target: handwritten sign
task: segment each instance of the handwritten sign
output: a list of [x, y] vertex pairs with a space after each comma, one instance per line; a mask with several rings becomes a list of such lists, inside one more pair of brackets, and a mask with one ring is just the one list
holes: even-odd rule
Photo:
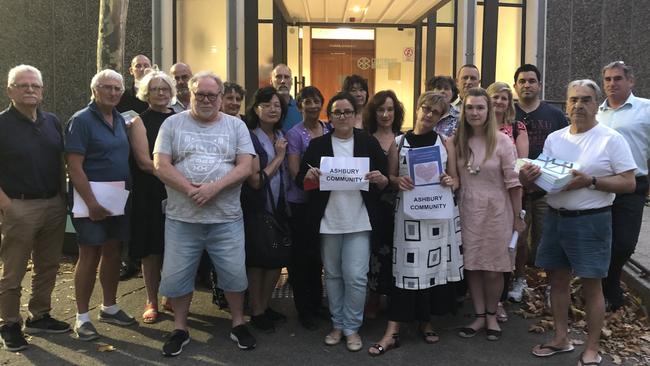
[[403, 200], [403, 207], [404, 213], [407, 217], [415, 219], [451, 219], [453, 216], [453, 196], [451, 188], [438, 185], [420, 186], [416, 186], [413, 190], [408, 191], [404, 191]]
[[351, 190], [360, 190], [369, 191], [369, 182], [365, 179], [365, 175], [369, 172], [369, 158], [365, 157], [356, 158], [352, 157], [321, 157], [320, 168], [321, 172], [320, 181], [320, 191]]

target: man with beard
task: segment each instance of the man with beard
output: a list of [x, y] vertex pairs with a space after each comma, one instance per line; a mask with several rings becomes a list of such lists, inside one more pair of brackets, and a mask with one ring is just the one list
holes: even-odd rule
[[272, 70], [271, 82], [281, 96], [287, 104], [288, 110], [285, 118], [281, 121], [282, 129], [284, 133], [288, 132], [291, 128], [302, 120], [302, 116], [298, 108], [295, 100], [290, 96], [290, 91], [292, 84], [292, 73], [289, 67], [285, 64], [279, 64]]
[[244, 292], [248, 286], [245, 263], [244, 231], [240, 195], [242, 182], [250, 175], [254, 150], [248, 129], [241, 119], [220, 112], [223, 92], [223, 84], [220, 78], [210, 72], [204, 71], [193, 76], [189, 83], [191, 94], [189, 112], [176, 114], [165, 120], [160, 129], [154, 149], [154, 173], [166, 186], [168, 196], [165, 214], [165, 249], [160, 288], [160, 293], [171, 301], [174, 311], [174, 330], [163, 346], [163, 355], [176, 357], [190, 341], [187, 324], [187, 317], [194, 287], [196, 272], [203, 250], [208, 251], [217, 275], [219, 288], [223, 289], [231, 311], [232, 323], [230, 338], [235, 341], [240, 349], [251, 349], [255, 347], [255, 339], [246, 328], [243, 313]]
[[170, 69], [170, 73], [174, 79], [177, 92], [176, 97], [172, 101], [171, 107], [175, 113], [180, 113], [188, 108], [190, 100], [190, 92], [188, 86], [188, 82], [192, 76], [191, 68], [185, 63], [180, 62], [173, 65]]
[[[536, 159], [542, 151], [547, 136], [551, 133], [567, 126], [567, 120], [563, 112], [557, 108], [539, 99], [541, 84], [541, 74], [535, 65], [524, 64], [515, 71], [514, 78], [514, 88], [518, 95], [518, 101], [515, 105], [516, 115], [515, 120], [523, 122], [526, 126], [529, 140], [529, 159]], [[519, 303], [527, 286], [524, 270], [529, 258], [535, 258], [536, 249], [539, 244], [542, 231], [543, 218], [548, 208], [546, 201], [546, 192], [539, 190], [527, 190], [524, 194], [524, 202], [523, 206], [526, 211], [526, 230], [520, 235], [517, 250], [514, 277], [511, 289], [508, 293], [508, 298]], [[527, 242], [530, 232], [530, 243]], [[529, 248], [531, 252], [529, 256], [528, 252]]]
[[479, 87], [481, 81], [479, 72], [478, 67], [472, 64], [467, 64], [462, 66], [457, 73], [456, 84], [458, 91], [458, 95], [456, 99], [451, 104], [457, 113], [455, 114], [459, 114], [462, 105], [462, 101], [464, 97], [471, 88]]
[[648, 191], [648, 167], [647, 162], [650, 157], [650, 100], [637, 97], [631, 92], [634, 85], [634, 77], [632, 67], [620, 60], [606, 65], [603, 69], [603, 87], [607, 96], [606, 100], [600, 105], [597, 117], [598, 121], [620, 133], [625, 138], [629, 145], [637, 168], [635, 172], [636, 190], [632, 193], [620, 193], [616, 195], [612, 210], [613, 234], [611, 260], [607, 278], [603, 282], [603, 288], [605, 297], [608, 303], [609, 310], [616, 311], [623, 305], [623, 292], [620, 286], [620, 278], [623, 266], [634, 252], [637, 243], [642, 221], [645, 198]]
[[134, 81], [130, 88], [126, 88], [116, 108], [121, 113], [131, 110], [136, 112], [139, 114], [145, 111], [148, 107], [148, 103], [139, 100], [136, 96], [140, 81], [146, 73], [147, 69], [151, 69], [151, 62], [147, 56], [139, 54], [132, 59], [129, 69], [129, 73], [133, 76]]

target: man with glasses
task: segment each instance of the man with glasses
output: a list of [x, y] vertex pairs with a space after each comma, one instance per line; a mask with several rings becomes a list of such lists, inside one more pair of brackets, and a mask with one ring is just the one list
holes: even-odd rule
[[302, 115], [299, 110], [295, 101], [290, 94], [292, 83], [292, 73], [289, 67], [284, 64], [279, 64], [272, 70], [271, 81], [273, 87], [275, 87], [279, 94], [284, 100], [288, 107], [287, 113], [285, 117], [281, 122], [283, 132], [286, 133], [295, 125], [302, 121]]
[[147, 69], [150, 69], [152, 65], [150, 60], [146, 55], [138, 54], [132, 60], [129, 69], [129, 73], [133, 76], [134, 80], [133, 84], [125, 90], [117, 107], [117, 110], [122, 113], [131, 110], [136, 112], [139, 114], [143, 112], [148, 108], [148, 104], [140, 100], [136, 97], [137, 91], [139, 87], [139, 83], [146, 73]]
[[174, 330], [163, 347], [163, 355], [176, 357], [190, 341], [187, 324], [187, 316], [194, 289], [194, 281], [202, 252], [206, 250], [210, 256], [218, 278], [218, 288], [223, 289], [231, 310], [232, 326], [230, 337], [243, 350], [255, 348], [255, 339], [246, 328], [243, 316], [243, 303], [247, 282], [245, 262], [244, 232], [240, 196], [242, 182], [250, 175], [254, 150], [248, 129], [241, 119], [220, 112], [222, 100], [223, 84], [220, 78], [210, 72], [204, 71], [193, 76], [189, 83], [191, 93], [189, 113], [182, 113], [171, 116], [161, 126], [154, 148], [154, 172], [166, 186], [168, 197], [166, 206], [165, 239], [165, 250], [160, 290], [160, 294], [170, 299], [174, 312]]
[[51, 294], [55, 283], [64, 236], [66, 211], [63, 196], [63, 174], [62, 157], [63, 149], [62, 128], [56, 116], [38, 109], [43, 97], [43, 85], [40, 70], [28, 65], [19, 65], [9, 70], [7, 92], [11, 105], [0, 114], [0, 202], [0, 260], [2, 264], [2, 274], [0, 278], [0, 333], [5, 349], [14, 352], [24, 349], [28, 345], [21, 330], [22, 318], [20, 314], [21, 283], [26, 273], [27, 263], [30, 256], [33, 262], [31, 295], [27, 307], [30, 317], [26, 320], [24, 330], [28, 333], [61, 333], [70, 331], [70, 325], [49, 316], [51, 308]]
[[650, 159], [650, 100], [637, 97], [631, 92], [634, 86], [634, 77], [632, 67], [621, 61], [616, 61], [605, 66], [602, 71], [603, 77], [603, 88], [606, 94], [607, 98], [599, 107], [597, 118], [599, 122], [614, 129], [624, 137], [629, 144], [637, 168], [635, 172], [636, 190], [632, 193], [621, 193], [616, 195], [612, 211], [613, 233], [611, 260], [607, 278], [603, 279], [603, 287], [609, 310], [616, 311], [623, 305], [623, 292], [620, 286], [620, 279], [623, 266], [634, 252], [637, 243], [642, 221], [645, 200], [648, 190], [648, 159]]
[[188, 86], [188, 82], [192, 76], [192, 72], [190, 66], [184, 63], [180, 62], [171, 66], [170, 73], [174, 79], [177, 92], [176, 96], [172, 100], [171, 108], [173, 109], [176, 114], [186, 110], [189, 106], [190, 100], [190, 92]]
[[[529, 140], [529, 153], [528, 158], [535, 160], [542, 151], [547, 135], [568, 125], [566, 117], [562, 111], [540, 99], [541, 85], [541, 74], [535, 65], [524, 64], [515, 71], [514, 78], [514, 88], [518, 95], [518, 101], [515, 105], [516, 115], [515, 120], [523, 122], [526, 126]], [[548, 208], [546, 201], [546, 192], [539, 190], [527, 190], [524, 194], [524, 208], [526, 212], [526, 229], [520, 236], [518, 244], [515, 267], [514, 278], [511, 289], [508, 293], [508, 298], [516, 302], [520, 302], [527, 286], [525, 275], [525, 267], [527, 262], [532, 262], [535, 257], [536, 249], [539, 244], [542, 230], [543, 218]]]

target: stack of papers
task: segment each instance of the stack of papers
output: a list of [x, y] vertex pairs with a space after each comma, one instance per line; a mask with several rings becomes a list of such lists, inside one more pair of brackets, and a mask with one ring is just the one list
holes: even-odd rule
[[516, 170], [517, 170], [526, 163], [534, 164], [541, 168], [541, 175], [535, 182], [536, 185], [547, 192], [554, 193], [562, 190], [573, 178], [571, 171], [580, 169], [580, 165], [577, 163], [564, 161], [541, 154], [535, 160], [527, 159], [518, 159], [516, 165]]
[[[90, 186], [95, 198], [99, 204], [111, 212], [111, 216], [117, 216], [124, 215], [126, 203], [130, 192], [125, 189], [125, 181], [107, 182], [96, 182], [90, 181]], [[89, 208], [75, 188], [73, 191], [73, 210], [72, 208], [73, 217], [78, 218], [89, 217]]]

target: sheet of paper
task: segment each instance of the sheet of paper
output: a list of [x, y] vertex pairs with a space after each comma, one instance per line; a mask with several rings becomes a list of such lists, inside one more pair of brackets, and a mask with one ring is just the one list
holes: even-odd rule
[[369, 181], [364, 178], [369, 171], [369, 158], [365, 157], [321, 157], [320, 168], [321, 174], [319, 183], [321, 191], [350, 190], [360, 190], [369, 191]]
[[[124, 215], [126, 203], [130, 193], [129, 191], [125, 189], [125, 182], [121, 181], [122, 182], [89, 182], [94, 195], [99, 204], [112, 213], [111, 216], [117, 216]], [[86, 204], [76, 189], [73, 189], [73, 203], [74, 201], [72, 212], [74, 217], [77, 218], [89, 217], [89, 210]]]
[[440, 185], [440, 176], [443, 171], [439, 146], [426, 146], [428, 147], [415, 148], [409, 149], [406, 155], [409, 174], [416, 187], [419, 186]]
[[453, 195], [451, 188], [438, 185], [429, 185], [425, 186], [417, 187], [409, 191], [404, 191], [403, 198], [403, 211], [406, 216], [415, 219], [451, 219], [453, 216]]

